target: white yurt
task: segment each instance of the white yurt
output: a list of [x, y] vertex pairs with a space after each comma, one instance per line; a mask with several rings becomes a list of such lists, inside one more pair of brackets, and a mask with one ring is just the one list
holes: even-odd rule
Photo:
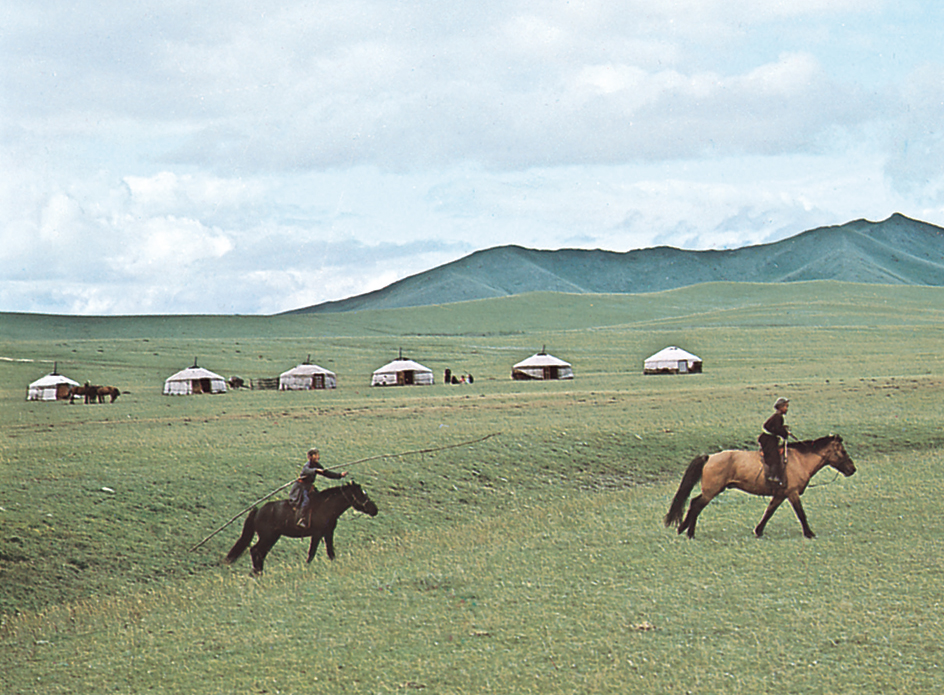
[[195, 361], [193, 366], [180, 371], [166, 379], [163, 391], [163, 395], [187, 395], [207, 393], [222, 393], [227, 391], [225, 379], [221, 376], [198, 366]]
[[307, 361], [289, 370], [282, 373], [279, 378], [279, 390], [316, 390], [337, 388], [337, 377], [335, 373]]
[[673, 374], [700, 373], [702, 369], [702, 359], [676, 346], [669, 346], [651, 356], [644, 361], [644, 374]]
[[68, 399], [71, 387], [80, 385], [75, 381], [57, 373], [54, 368], [53, 372], [29, 384], [27, 394], [27, 400], [47, 401]]
[[516, 380], [545, 380], [572, 379], [574, 375], [571, 364], [548, 354], [542, 348], [542, 351], [514, 365], [512, 371], [512, 378]]
[[410, 359], [403, 358], [401, 353], [400, 357], [374, 371], [372, 377], [371, 386], [421, 385], [432, 385], [434, 381], [433, 373], [430, 369]]

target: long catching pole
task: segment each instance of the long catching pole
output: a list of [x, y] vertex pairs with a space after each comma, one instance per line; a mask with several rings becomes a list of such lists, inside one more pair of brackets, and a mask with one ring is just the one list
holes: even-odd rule
[[332, 470], [357, 464], [373, 460], [419, 454], [428, 453], [475, 444], [501, 434], [500, 432], [495, 432], [480, 438], [450, 445], [390, 454], [382, 454], [358, 460], [345, 464], [341, 464], [324, 469], [326, 470]]
[[[428, 453], [466, 446], [484, 441], [501, 433], [495, 432], [480, 438], [455, 444], [410, 451], [390, 454], [381, 454], [326, 468], [323, 470], [333, 470], [338, 468], [347, 467], [373, 460]], [[296, 479], [287, 482], [254, 502], [239, 512], [212, 533], [195, 545], [190, 548], [188, 552], [193, 552], [230, 525], [245, 513], [260, 503], [268, 499], [289, 486], [295, 483]]]
[[241, 516], [261, 502], [265, 501], [290, 485], [294, 484], [295, 479], [282, 485], [263, 497], [257, 500], [239, 512], [211, 534], [189, 549], [189, 552], [196, 550], [235, 521]]

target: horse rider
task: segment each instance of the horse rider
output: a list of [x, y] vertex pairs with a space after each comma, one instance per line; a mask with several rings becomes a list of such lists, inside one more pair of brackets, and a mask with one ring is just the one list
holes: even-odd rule
[[789, 406], [789, 399], [782, 397], [778, 397], [774, 405], [775, 413], [766, 420], [761, 433], [758, 438], [763, 454], [766, 473], [768, 481], [779, 487], [785, 487], [785, 463], [780, 444], [784, 444], [791, 435], [788, 427], [783, 422]]
[[299, 511], [299, 517], [296, 524], [305, 529], [308, 525], [309, 517], [313, 496], [317, 491], [314, 486], [314, 481], [318, 474], [330, 479], [340, 479], [346, 476], [347, 472], [336, 472], [323, 468], [320, 463], [320, 451], [316, 448], [310, 448], [307, 453], [307, 461], [301, 470], [299, 478], [295, 482], [289, 494], [289, 500], [293, 507]]

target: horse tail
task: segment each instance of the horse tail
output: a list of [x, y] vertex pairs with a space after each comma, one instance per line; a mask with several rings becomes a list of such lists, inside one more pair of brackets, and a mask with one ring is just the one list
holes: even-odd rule
[[681, 523], [686, 504], [695, 484], [700, 481], [704, 466], [709, 457], [703, 454], [692, 460], [683, 476], [681, 483], [673, 499], [669, 510], [664, 519], [665, 527], [677, 526]]
[[254, 507], [249, 513], [244, 523], [242, 533], [225, 558], [225, 563], [230, 564], [240, 557], [250, 544], [255, 533], [255, 520], [258, 508]]

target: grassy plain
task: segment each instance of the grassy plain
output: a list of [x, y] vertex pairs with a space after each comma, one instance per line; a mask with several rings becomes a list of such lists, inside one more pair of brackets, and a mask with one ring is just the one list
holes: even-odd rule
[[[0, 315], [0, 467], [6, 484], [0, 492], [0, 684], [5, 692], [600, 692], [789, 693], [938, 692], [942, 684], [941, 499], [944, 290], [808, 282], [789, 286], [710, 285], [645, 296], [537, 295], [438, 307], [310, 317], [134, 317], [107, 319]], [[861, 471], [847, 480], [822, 472], [804, 500], [817, 540], [806, 542], [790, 509], [779, 510], [762, 542], [750, 536], [766, 502], [730, 491], [706, 509], [693, 543], [663, 528], [660, 522], [686, 462], [700, 452], [752, 444], [758, 427], [779, 393], [794, 399], [789, 421], [801, 437], [840, 432]], [[249, 577], [247, 558], [231, 568], [218, 563], [238, 534], [239, 521], [192, 554], [187, 549], [254, 500], [294, 477], [308, 445], [318, 443], [326, 465], [470, 440], [501, 431], [487, 442], [431, 454], [371, 461], [350, 469], [382, 510], [375, 520], [349, 513], [338, 524], [338, 561], [303, 564], [307, 543], [283, 539], [273, 550], [262, 578]], [[340, 374], [338, 391], [310, 393], [248, 391], [189, 398], [160, 396], [163, 378], [194, 361], [226, 376], [273, 377], [308, 357]], [[115, 384], [127, 392], [114, 404], [91, 406], [25, 402], [26, 385], [55, 364], [72, 379]], [[441, 375], [445, 367], [477, 377], [473, 385], [370, 389], [369, 374], [402, 350]], [[511, 381], [510, 365], [543, 347], [575, 364], [576, 380], [543, 384]], [[642, 376], [642, 359], [671, 343], [704, 357], [705, 373], [683, 377]]]

